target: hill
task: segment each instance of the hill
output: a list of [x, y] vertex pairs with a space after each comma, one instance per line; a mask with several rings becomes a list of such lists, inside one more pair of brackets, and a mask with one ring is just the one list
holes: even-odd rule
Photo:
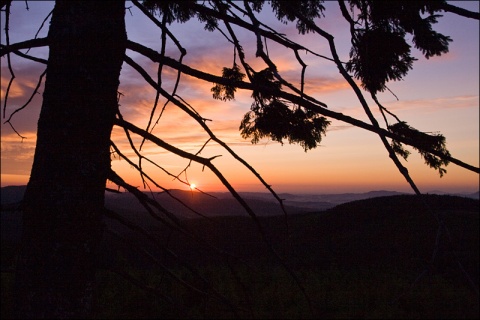
[[[421, 198], [411, 195], [397, 195], [360, 200], [342, 204], [325, 211], [295, 214], [288, 217], [288, 232], [283, 216], [261, 216], [259, 221], [271, 246], [301, 278], [312, 297], [319, 317], [336, 318], [478, 318], [478, 296], [459, 267], [460, 263], [478, 289], [479, 281], [479, 201], [462, 197], [441, 195], [426, 195]], [[159, 225], [150, 228], [151, 233], [158, 241], [158, 245], [148, 244], [144, 237], [128, 233], [124, 234], [141, 246], [136, 249], [128, 249], [113, 238], [106, 238], [107, 246], [103, 256], [106, 266], [116, 260], [112, 252], [119, 252], [131, 268], [156, 274], [160, 268], [140, 252], [145, 249], [159, 259], [163, 267], [182, 272], [191, 268], [202, 270], [223, 288], [235, 296], [243, 292], [236, 286], [245, 279], [252, 301], [259, 301], [258, 311], [262, 309], [266, 318], [275, 314], [281, 319], [289, 311], [299, 318], [311, 318], [295, 285], [266, 244], [252, 219], [242, 216], [218, 216], [211, 219], [199, 218], [180, 221], [187, 234]], [[430, 264], [438, 229], [436, 214], [444, 219], [452, 241], [443, 241], [434, 264]], [[429, 270], [412, 291], [411, 284], [424, 270]], [[232, 266], [241, 276], [227, 276]], [[391, 303], [404, 292], [409, 293], [396, 304]], [[199, 300], [189, 295], [189, 301]], [[272, 303], [279, 309], [272, 310]], [[425, 201], [433, 211], [425, 207]]]
[[[410, 318], [478, 318], [478, 297], [471, 289], [457, 262], [461, 263], [478, 289], [479, 279], [479, 200], [447, 195], [426, 195], [420, 198], [412, 195], [394, 195], [364, 199], [341, 204], [327, 210], [314, 212], [298, 212], [287, 217], [288, 227], [283, 216], [267, 214], [258, 218], [266, 238], [274, 249], [299, 276], [314, 303], [314, 312], [318, 317], [337, 318], [371, 317]], [[125, 205], [122, 217], [138, 221], [156, 242], [152, 243], [144, 236], [106, 217], [107, 229], [99, 253], [99, 307], [97, 318], [137, 318], [140, 310], [151, 318], [160, 315], [175, 318], [178, 314], [157, 301], [152, 295], [139, 290], [111, 271], [121, 266], [150, 284], [177, 298], [179, 303], [189, 303], [181, 310], [196, 317], [204, 315], [205, 309], [195, 310], [202, 298], [166, 276], [171, 271], [186, 281], [204, 285], [190, 270], [196, 270], [221, 288], [222, 292], [247, 305], [254, 301], [257, 318], [280, 317], [306, 318], [312, 317], [298, 288], [274, 256], [251, 218], [244, 215], [215, 215], [208, 218], [199, 217], [179, 220], [179, 226], [172, 228], [148, 219], [145, 212], [128, 211], [128, 198], [120, 197], [114, 201], [118, 209]], [[2, 271], [12, 265], [18, 239], [5, 240], [8, 233], [18, 227], [20, 214], [14, 212], [2, 212]], [[429, 265], [438, 231], [437, 214], [444, 219], [452, 241], [443, 241], [435, 264]], [[207, 312], [214, 318], [222, 318], [229, 314], [224, 307], [213, 307]], [[410, 285], [427, 266], [431, 272], [410, 292]], [[395, 304], [390, 303], [407, 289], [408, 295]], [[2, 304], [9, 291], [2, 286]], [[238, 272], [232, 279], [230, 267]], [[192, 204], [198, 200], [203, 198], [190, 197]], [[248, 289], [238, 287], [243, 280]], [[181, 198], [189, 193], [176, 193]], [[229, 202], [221, 202], [228, 208]], [[425, 201], [433, 211], [425, 207]]]
[[[433, 213], [429, 212], [422, 201], [428, 202], [434, 212], [444, 218], [454, 243], [445, 245], [447, 255], [455, 252], [478, 278], [479, 208], [479, 201], [455, 196], [426, 195], [423, 200], [412, 195], [400, 195], [396, 196], [380, 197], [346, 203], [322, 212], [298, 214], [287, 217], [289, 237], [287, 242], [285, 218], [279, 216], [261, 217], [260, 221], [267, 237], [278, 252], [284, 252], [294, 265], [328, 267], [333, 263], [346, 268], [395, 266], [416, 269], [424, 267], [431, 256], [434, 247], [438, 224]], [[208, 220], [199, 218], [185, 221], [184, 227], [200, 238], [204, 239], [212, 245], [247, 260], [269, 260], [271, 256], [254, 222], [247, 217], [218, 217]], [[201, 261], [209, 263], [215, 258], [205, 247], [181, 233], [167, 232], [167, 228], [159, 226], [153, 229], [157, 235], [168, 235], [169, 248], [197, 264]]]

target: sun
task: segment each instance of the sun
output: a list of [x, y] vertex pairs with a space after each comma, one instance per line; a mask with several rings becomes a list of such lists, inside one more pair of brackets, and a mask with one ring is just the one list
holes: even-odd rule
[[190, 185], [190, 189], [192, 190], [196, 189], [196, 184], [195, 183], [191, 183]]

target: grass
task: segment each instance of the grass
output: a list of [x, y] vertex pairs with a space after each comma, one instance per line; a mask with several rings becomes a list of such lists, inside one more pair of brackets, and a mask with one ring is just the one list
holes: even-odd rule
[[[100, 270], [98, 274], [99, 285], [96, 298], [94, 319], [194, 318], [224, 318], [281, 319], [330, 318], [334, 319], [349, 318], [362, 318], [395, 319], [402, 318], [471, 319], [478, 318], [479, 310], [478, 297], [465, 285], [459, 285], [439, 275], [431, 275], [424, 278], [409, 291], [415, 275], [386, 270], [341, 270], [334, 267], [329, 270], [307, 269], [298, 272], [307, 293], [312, 302], [312, 310], [297, 286], [282, 268], [245, 268], [239, 271], [239, 277], [246, 288], [236, 281], [225, 267], [212, 266], [201, 269], [201, 273], [210, 280], [211, 285], [232, 301], [238, 309], [236, 315], [229, 306], [211, 295], [205, 296], [194, 293], [152, 270], [130, 270], [131, 273], [150, 286], [156, 286], [172, 299], [173, 304], [159, 297], [140, 289], [116, 274], [106, 270]], [[13, 273], [2, 273], [2, 319], [11, 318], [13, 277]], [[188, 281], [187, 272], [182, 277]]]
[[355, 270], [349, 271], [333, 268], [329, 270], [308, 269], [298, 272], [312, 302], [312, 311], [298, 287], [282, 268], [260, 268], [240, 270], [239, 275], [246, 287], [245, 292], [241, 284], [235, 280], [227, 269], [212, 266], [201, 271], [205, 276], [212, 275], [211, 284], [225, 296], [230, 298], [239, 309], [234, 314], [230, 307], [212, 296], [205, 296], [194, 294], [188, 290], [158, 277], [158, 273], [153, 272], [141, 275], [145, 282], [163, 289], [177, 305], [173, 305], [140, 289], [118, 278], [114, 273], [102, 272], [95, 319], [129, 318], [246, 318], [265, 319], [286, 318], [290, 319], [321, 318], [380, 318], [385, 319], [412, 318], [478, 318], [478, 298], [465, 286], [461, 286], [438, 275], [428, 276], [408, 291], [415, 275], [381, 270]]

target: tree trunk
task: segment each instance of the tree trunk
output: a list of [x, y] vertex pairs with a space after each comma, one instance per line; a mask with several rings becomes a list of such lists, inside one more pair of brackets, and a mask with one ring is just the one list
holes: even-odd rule
[[124, 18], [125, 6], [123, 1], [58, 1], [54, 8], [48, 37], [50, 47], [42, 109], [38, 123], [37, 142], [32, 170], [24, 199], [23, 214], [24, 225], [21, 250], [17, 264], [15, 290], [15, 317], [20, 318], [84, 318], [90, 316], [95, 282], [95, 251], [102, 234], [101, 216], [104, 205], [104, 192], [107, 172], [110, 168], [110, 136], [117, 107], [117, 94], [120, 72], [126, 45], [126, 35]]

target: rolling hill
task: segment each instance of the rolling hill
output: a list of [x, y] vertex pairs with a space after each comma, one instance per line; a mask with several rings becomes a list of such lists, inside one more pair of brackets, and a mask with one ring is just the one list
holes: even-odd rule
[[[454, 253], [463, 260], [478, 281], [479, 225], [479, 201], [453, 196], [428, 195], [421, 199], [411, 195], [398, 195], [360, 200], [342, 204], [325, 211], [292, 215], [288, 217], [288, 240], [285, 219], [281, 216], [266, 216], [259, 219], [267, 238], [278, 252], [285, 252], [288, 259], [294, 264], [300, 266], [321, 266], [328, 267], [333, 263], [346, 268], [394, 266], [404, 268], [420, 269], [428, 262], [434, 248], [438, 225], [435, 215], [440, 215], [445, 221], [452, 239], [451, 243], [444, 243], [444, 258]], [[194, 234], [214, 246], [247, 260], [269, 260], [271, 255], [258, 230], [258, 226], [248, 217], [231, 216], [212, 219], [196, 219], [186, 220], [184, 226]], [[169, 248], [184, 256], [190, 261], [197, 263], [201, 261], [209, 263], [215, 259], [215, 254], [210, 254], [208, 249], [194, 240], [180, 233], [169, 231], [167, 227], [159, 226], [151, 229], [158, 235], [168, 235]], [[428, 202], [433, 212], [424, 207], [423, 201]], [[166, 236], [162, 241], [168, 241]]]
[[[110, 207], [126, 219], [133, 220], [147, 231], [157, 242], [151, 243], [146, 237], [106, 217], [107, 229], [99, 251], [99, 269], [102, 275], [101, 285], [106, 295], [118, 294], [107, 299], [99, 316], [106, 315], [137, 317], [139, 304], [149, 309], [154, 300], [134, 297], [139, 294], [109, 273], [112, 267], [121, 265], [137, 275], [150, 274], [150, 281], [163, 278], [163, 268], [178, 272], [185, 272], [185, 266], [207, 272], [220, 286], [229, 285], [233, 291], [235, 280], [224, 278], [228, 266], [233, 266], [241, 272], [242, 277], [254, 277], [248, 285], [257, 288], [252, 293], [262, 304], [269, 299], [279, 304], [279, 317], [287, 310], [294, 312], [305, 312], [305, 306], [288, 307], [294, 284], [282, 273], [279, 261], [272, 253], [272, 247], [289, 267], [306, 280], [305, 285], [314, 299], [320, 316], [341, 318], [382, 316], [397, 318], [425, 317], [472, 318], [478, 317], [478, 296], [470, 289], [464, 273], [469, 276], [478, 289], [479, 281], [479, 200], [449, 195], [425, 195], [421, 197], [403, 194], [371, 197], [334, 205], [325, 210], [315, 211], [311, 208], [289, 207], [294, 212], [287, 219], [274, 211], [277, 205], [255, 194], [250, 194], [249, 203], [262, 213], [258, 217], [264, 236], [259, 231], [259, 226], [241, 211], [236, 214], [224, 214], [235, 212], [233, 199], [219, 195], [214, 198], [208, 196], [174, 191], [174, 195], [190, 205], [212, 213], [208, 218], [198, 217], [162, 194], [156, 195], [164, 206], [177, 213], [182, 212], [181, 218], [173, 228], [154, 221], [124, 194], [108, 196]], [[21, 213], [7, 210], [1, 214], [2, 240], [2, 271], [12, 267], [20, 233]], [[414, 292], [401, 299], [394, 307], [390, 301], [400, 294], [424, 270], [430, 271]], [[435, 247], [438, 228], [437, 216], [445, 220], [449, 236], [443, 231], [438, 254], [433, 264], [429, 263]], [[18, 199], [18, 189], [8, 189], [10, 199]], [[190, 303], [199, 297], [179, 296]], [[160, 261], [161, 268], [143, 252]], [[163, 280], [168, 294], [172, 293], [168, 283]], [[257, 309], [272, 311], [268, 304]], [[300, 202], [307, 202], [308, 198], [295, 198]], [[147, 312], [151, 316], [158, 314], [152, 310]], [[2, 188], [2, 204], [6, 203], [4, 196]], [[459, 262], [466, 272], [459, 269]]]

